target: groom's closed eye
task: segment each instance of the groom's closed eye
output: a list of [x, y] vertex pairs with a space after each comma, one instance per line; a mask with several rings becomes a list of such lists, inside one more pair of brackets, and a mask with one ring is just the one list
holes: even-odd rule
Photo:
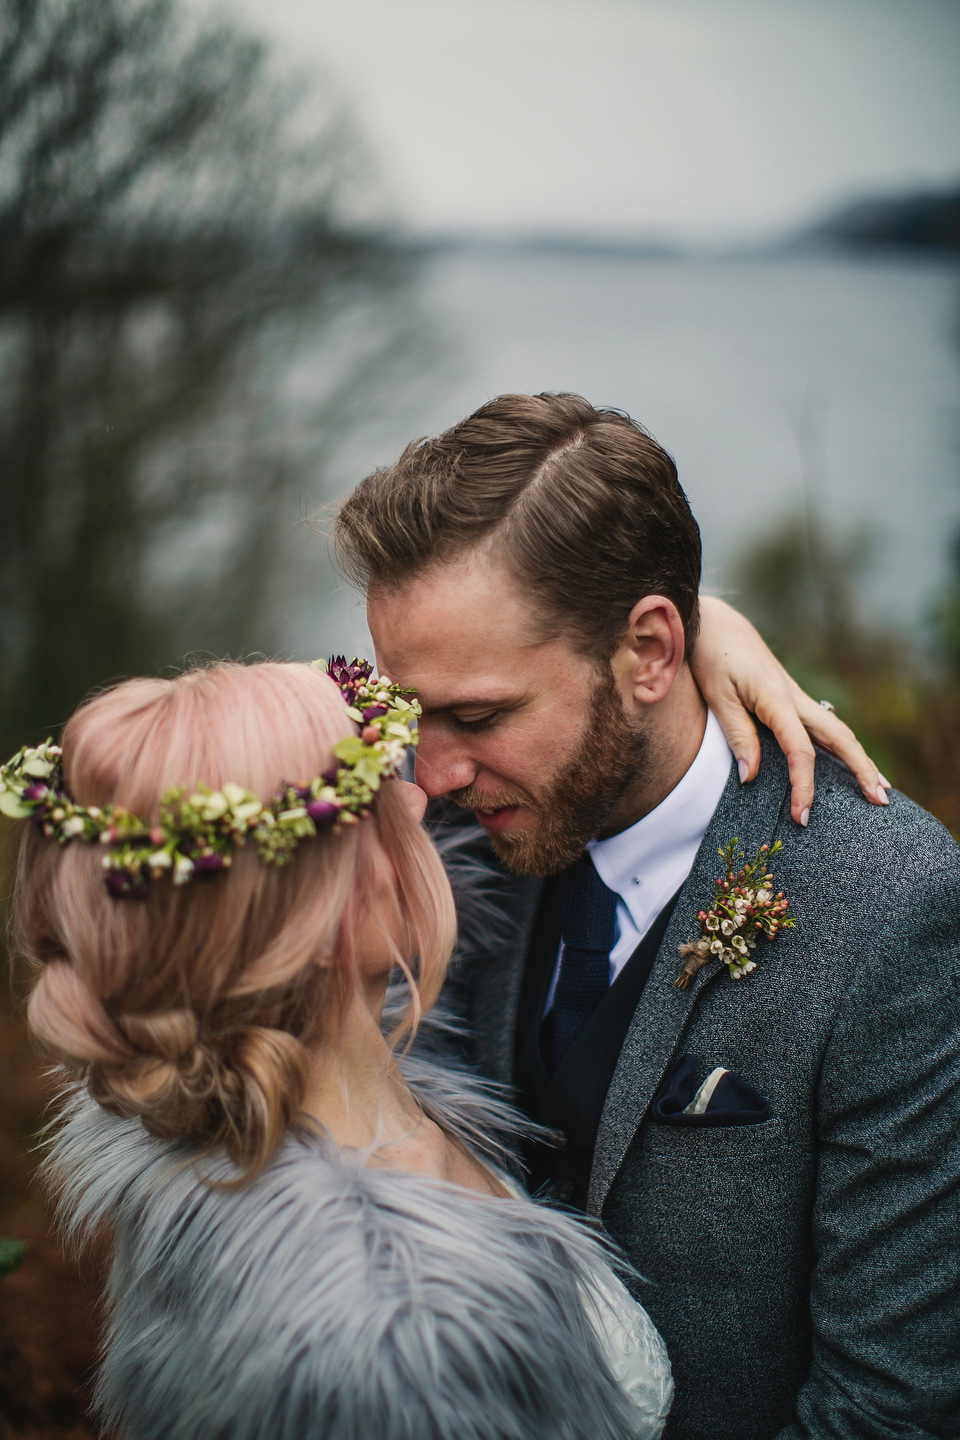
[[467, 733], [480, 733], [493, 727], [502, 716], [502, 712], [494, 711], [488, 714], [476, 717], [461, 717], [455, 714], [450, 714], [448, 718], [456, 730]]

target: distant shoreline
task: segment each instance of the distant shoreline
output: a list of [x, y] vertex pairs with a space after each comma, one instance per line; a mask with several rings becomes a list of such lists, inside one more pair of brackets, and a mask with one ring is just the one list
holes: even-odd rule
[[401, 246], [421, 255], [460, 252], [516, 257], [523, 255], [634, 263], [681, 262], [720, 262], [741, 263], [787, 260], [888, 261], [892, 263], [927, 263], [939, 266], [960, 265], [960, 249], [937, 248], [905, 243], [848, 244], [825, 237], [813, 236], [753, 245], [680, 246], [641, 241], [612, 240], [591, 236], [490, 234], [464, 232], [425, 236], [403, 236]]
[[960, 188], [935, 192], [917, 192], [864, 198], [840, 207], [808, 226], [765, 240], [693, 244], [662, 235], [617, 236], [577, 231], [545, 230], [488, 232], [452, 231], [407, 236], [400, 242], [419, 252], [458, 250], [516, 255], [523, 252], [634, 261], [708, 259], [748, 260], [825, 255], [830, 257], [887, 256], [894, 260], [960, 258]]

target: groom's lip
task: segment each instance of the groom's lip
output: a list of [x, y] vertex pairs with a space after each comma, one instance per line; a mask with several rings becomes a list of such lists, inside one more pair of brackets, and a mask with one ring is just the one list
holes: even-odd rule
[[474, 813], [479, 823], [488, 830], [499, 831], [507, 827], [519, 811], [520, 806], [514, 805], [492, 810], [475, 809]]

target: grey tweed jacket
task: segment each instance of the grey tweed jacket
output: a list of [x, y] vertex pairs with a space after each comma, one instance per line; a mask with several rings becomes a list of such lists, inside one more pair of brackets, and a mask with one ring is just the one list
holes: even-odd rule
[[[818, 757], [816, 802], [806, 831], [791, 821], [786, 763], [768, 733], [758, 781], [741, 787], [733, 768], [637, 1007], [606, 1100], [595, 1149], [588, 1204], [648, 1282], [639, 1294], [668, 1344], [677, 1395], [664, 1440], [916, 1440], [960, 1436], [960, 850], [943, 827], [899, 793], [884, 810], [864, 803], [849, 772], [828, 757]], [[496, 863], [472, 817], [434, 811], [433, 824], [461, 905], [461, 941], [448, 989], [473, 1038], [473, 1059], [495, 1080], [511, 1080], [522, 968], [537, 910], [541, 882], [511, 877]], [[710, 900], [719, 869], [718, 849], [737, 836], [751, 853], [781, 838], [775, 878], [791, 901], [797, 927], [757, 952], [758, 970], [737, 983], [713, 960], [684, 992], [675, 987], [681, 942], [695, 937], [697, 912]], [[686, 1053], [699, 1057], [701, 1080], [717, 1065], [734, 1071], [768, 1099], [773, 1114], [767, 1122], [718, 1129], [652, 1124], [648, 1107], [665, 1073]]]

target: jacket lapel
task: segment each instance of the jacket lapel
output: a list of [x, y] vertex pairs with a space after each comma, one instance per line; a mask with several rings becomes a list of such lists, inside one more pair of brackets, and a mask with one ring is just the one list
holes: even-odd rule
[[710, 902], [720, 870], [719, 851], [737, 836], [749, 857], [772, 838], [790, 790], [784, 784], [782, 758], [779, 764], [765, 746], [760, 776], [748, 786], [741, 786], [735, 764], [682, 891], [635, 1012], [608, 1091], [598, 1131], [587, 1206], [589, 1213], [599, 1215], [624, 1156], [680, 1043], [686, 1024], [701, 993], [723, 969], [722, 962], [714, 958], [699, 972], [685, 991], [674, 985], [682, 964], [678, 946], [696, 937], [696, 914]]

